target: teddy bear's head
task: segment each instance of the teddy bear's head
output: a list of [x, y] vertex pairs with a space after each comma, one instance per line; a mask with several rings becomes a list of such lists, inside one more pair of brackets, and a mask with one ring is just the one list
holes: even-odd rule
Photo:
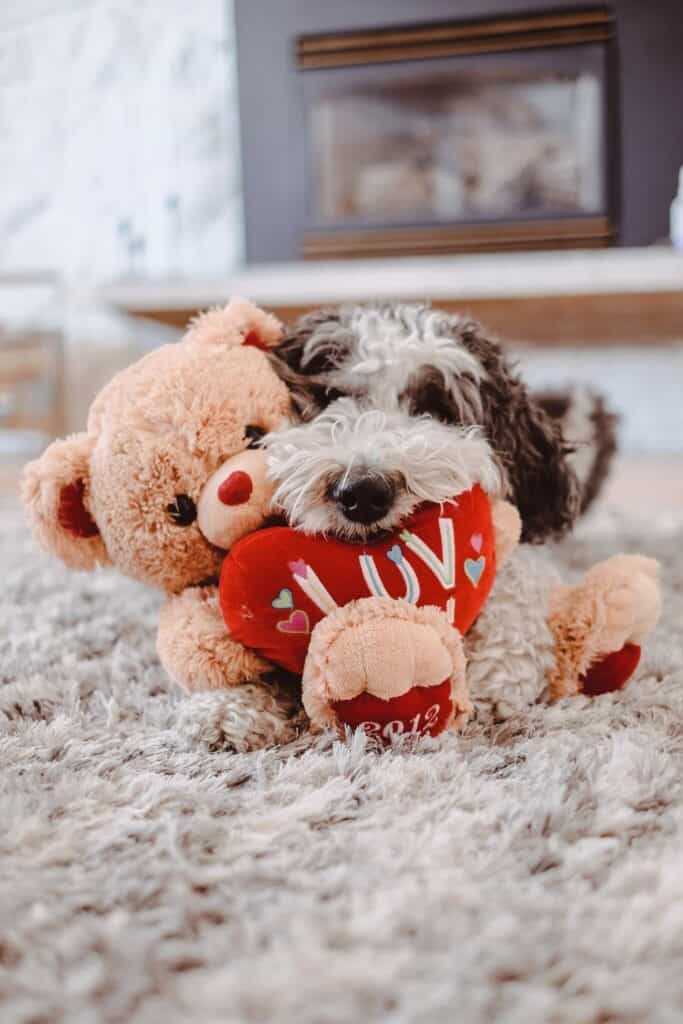
[[155, 350], [114, 377], [92, 403], [85, 432], [52, 443], [40, 458], [26, 466], [22, 492], [38, 540], [73, 568], [90, 569], [99, 564], [113, 564], [122, 572], [172, 593], [217, 576], [225, 552], [235, 541], [261, 524], [269, 506], [270, 488], [266, 480], [263, 454], [253, 446], [264, 433], [272, 429], [289, 413], [289, 392], [271, 368], [266, 351], [281, 338], [281, 324], [273, 317], [242, 300], [234, 300], [225, 307], [198, 316], [182, 341]]

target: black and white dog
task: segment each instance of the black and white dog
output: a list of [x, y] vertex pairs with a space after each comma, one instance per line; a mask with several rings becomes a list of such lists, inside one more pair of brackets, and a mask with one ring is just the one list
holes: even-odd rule
[[499, 345], [477, 322], [418, 304], [386, 303], [318, 311], [298, 320], [274, 354], [275, 368], [289, 385], [301, 422], [267, 438], [269, 461], [278, 486], [275, 501], [293, 525], [307, 532], [325, 532], [356, 541], [395, 527], [422, 501], [443, 502], [478, 479], [491, 494], [502, 494], [516, 504], [523, 522], [523, 540], [537, 542], [565, 532], [598, 491], [614, 449], [614, 420], [599, 397], [584, 393], [531, 395]]

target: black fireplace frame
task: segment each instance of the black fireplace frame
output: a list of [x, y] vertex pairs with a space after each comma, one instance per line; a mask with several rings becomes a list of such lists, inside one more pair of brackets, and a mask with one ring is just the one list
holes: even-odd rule
[[[615, 0], [609, 7], [568, 0], [559, 8], [550, 8], [546, 0], [344, 0], [329, 3], [312, 0], [235, 0], [240, 100], [246, 254], [249, 263], [315, 257], [431, 253], [513, 248], [542, 248], [651, 243], [667, 235], [669, 206], [683, 154], [683, 119], [679, 118], [677, 98], [683, 91], [683, 7], [678, 0], [658, 0], [657, 4], [643, 5], [642, 0]], [[414, 45], [417, 32], [419, 46], [437, 58], [477, 43], [485, 51], [491, 44], [490, 25], [502, 26], [501, 41], [508, 27], [535, 25], [523, 45], [543, 46], [544, 33], [557, 22], [567, 37], [556, 45], [574, 45], [604, 40], [607, 57], [605, 91], [610, 108], [606, 128], [608, 204], [602, 217], [567, 217], [523, 222], [488, 222], [435, 228], [433, 224], [364, 229], [344, 228], [320, 230], [309, 217], [310, 172], [303, 81], [312, 66], [342, 67], [365, 61], [406, 59], [396, 48]]]

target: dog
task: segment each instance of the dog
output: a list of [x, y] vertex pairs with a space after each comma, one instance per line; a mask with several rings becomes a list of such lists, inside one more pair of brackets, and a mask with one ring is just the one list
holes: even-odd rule
[[276, 371], [289, 386], [300, 422], [269, 436], [265, 442], [272, 473], [278, 484], [274, 503], [295, 527], [311, 533], [328, 533], [350, 541], [363, 541], [396, 527], [422, 502], [444, 502], [479, 479], [490, 494], [506, 496], [519, 510], [523, 526], [522, 540], [537, 543], [563, 535], [599, 492], [615, 448], [615, 421], [601, 397], [585, 392], [531, 394], [499, 343], [475, 320], [412, 303], [379, 303], [323, 310], [304, 316], [292, 327], [272, 356]]
[[[423, 502], [443, 503], [478, 481], [490, 495], [509, 499], [520, 512], [523, 542], [499, 571], [486, 605], [465, 638], [468, 685], [478, 713], [501, 719], [521, 712], [537, 701], [580, 691], [589, 659], [601, 660], [630, 640], [640, 641], [656, 620], [658, 601], [652, 566], [625, 559], [600, 563], [582, 580], [565, 588], [544, 542], [566, 533], [599, 493], [614, 454], [616, 419], [600, 396], [585, 390], [532, 394], [499, 342], [474, 320], [412, 303], [378, 303], [317, 311], [298, 320], [271, 355], [274, 367], [290, 389], [297, 420], [264, 438], [270, 476], [276, 486], [273, 505], [295, 528], [362, 544], [396, 528]], [[566, 636], [582, 637], [568, 661]], [[612, 607], [619, 627], [607, 636], [603, 621], [611, 621]], [[645, 628], [639, 620], [639, 605], [651, 610]], [[591, 610], [599, 604], [605, 611], [596, 617]]]

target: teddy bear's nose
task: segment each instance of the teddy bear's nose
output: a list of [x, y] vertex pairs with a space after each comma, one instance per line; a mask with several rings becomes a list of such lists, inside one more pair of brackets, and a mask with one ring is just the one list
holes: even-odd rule
[[225, 505], [232, 506], [243, 504], [247, 502], [251, 496], [253, 489], [253, 483], [251, 477], [245, 471], [234, 471], [228, 475], [218, 488], [217, 495], [220, 502]]

